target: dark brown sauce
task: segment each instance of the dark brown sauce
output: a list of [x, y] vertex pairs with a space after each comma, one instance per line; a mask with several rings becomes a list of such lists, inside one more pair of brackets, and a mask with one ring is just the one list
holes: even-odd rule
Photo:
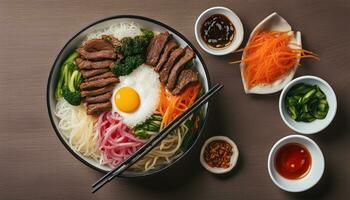
[[204, 21], [204, 22], [201, 28], [201, 35], [206, 44], [214, 48], [223, 48], [228, 46], [233, 40], [235, 33], [235, 28], [233, 24], [225, 15], [219, 14], [214, 14]]
[[275, 163], [275, 167], [279, 174], [284, 177], [288, 179], [299, 179], [305, 176], [309, 171], [311, 167], [312, 161], [311, 155], [310, 154], [306, 147], [300, 144], [296, 143], [288, 143], [290, 144], [286, 144], [279, 149], [276, 155]]

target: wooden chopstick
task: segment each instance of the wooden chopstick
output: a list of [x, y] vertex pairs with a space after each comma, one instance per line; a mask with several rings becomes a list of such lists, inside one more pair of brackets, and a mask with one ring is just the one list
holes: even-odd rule
[[92, 185], [92, 193], [94, 193], [111, 180], [117, 176], [122, 173], [150, 151], [161, 141], [178, 126], [184, 121], [196, 110], [205, 103], [212, 97], [221, 89], [223, 88], [223, 85], [215, 84], [207, 93], [202, 96], [184, 112], [174, 120], [170, 123], [163, 129], [154, 137], [141, 147], [133, 154], [126, 159], [120, 164], [115, 168], [109, 172]]

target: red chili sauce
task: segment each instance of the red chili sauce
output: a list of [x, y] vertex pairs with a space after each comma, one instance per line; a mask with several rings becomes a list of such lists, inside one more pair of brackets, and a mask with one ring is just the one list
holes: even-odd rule
[[312, 161], [311, 155], [310, 154], [306, 147], [300, 144], [296, 143], [290, 143], [281, 147], [278, 151], [275, 158], [275, 167], [279, 174], [285, 178], [290, 179], [299, 179], [305, 176], [309, 171], [311, 167]]

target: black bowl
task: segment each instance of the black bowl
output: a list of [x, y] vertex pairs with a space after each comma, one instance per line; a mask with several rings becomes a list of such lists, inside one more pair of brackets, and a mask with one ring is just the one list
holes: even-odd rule
[[[60, 132], [57, 126], [57, 118], [53, 112], [56, 101], [54, 93], [58, 78], [59, 69], [64, 60], [69, 54], [71, 52], [80, 45], [83, 40], [88, 33], [107, 27], [111, 24], [123, 21], [133, 21], [143, 27], [158, 31], [170, 31], [180, 44], [190, 46], [196, 54], [195, 66], [196, 66], [201, 78], [203, 87], [207, 92], [210, 85], [209, 73], [206, 66], [198, 51], [189, 40], [188, 40], [179, 32], [167, 25], [156, 20], [141, 16], [127, 15], [120, 15], [103, 19], [95, 22], [87, 26], [73, 36], [64, 46], [57, 56], [50, 72], [47, 85], [47, 106], [50, 120], [57, 136], [68, 151], [84, 164], [98, 171], [105, 173], [108, 171], [108, 168], [100, 165], [96, 162], [83, 156], [72, 148], [67, 142]], [[150, 170], [146, 172], [126, 171], [120, 176], [125, 177], [140, 177], [158, 173], [168, 168], [187, 154], [190, 150], [194, 148], [204, 128], [208, 115], [208, 104], [203, 105], [204, 113], [204, 119], [199, 129], [192, 140], [192, 144], [179, 155], [174, 157], [170, 162], [155, 169]]]

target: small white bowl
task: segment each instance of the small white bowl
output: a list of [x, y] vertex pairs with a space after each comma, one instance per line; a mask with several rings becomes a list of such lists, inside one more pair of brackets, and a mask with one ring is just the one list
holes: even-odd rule
[[[337, 103], [336, 96], [333, 90], [329, 84], [321, 78], [313, 76], [303, 76], [293, 80], [288, 84], [286, 86], [283, 90], [280, 96], [279, 101], [279, 111], [281, 116], [283, 120], [290, 128], [299, 133], [306, 134], [313, 134], [321, 131], [327, 127], [331, 123], [335, 116], [337, 108]], [[320, 120], [316, 119], [315, 121], [311, 122], [298, 122], [291, 118], [288, 113], [285, 106], [285, 97], [287, 93], [292, 87], [299, 83], [303, 83], [313, 85], [318, 85], [325, 95], [326, 95], [329, 106], [329, 109], [326, 117]]]
[[[231, 10], [229, 8], [223, 7], [213, 7], [206, 10], [202, 13], [200, 15], [197, 19], [195, 25], [195, 36], [197, 41], [203, 50], [204, 50], [208, 53], [214, 55], [225, 55], [233, 52], [237, 49], [238, 49], [241, 44], [243, 40], [244, 34], [243, 26], [241, 21], [239, 17]], [[219, 48], [217, 49], [209, 47], [203, 40], [201, 34], [201, 28], [205, 20], [207, 19], [214, 14], [221, 14], [226, 16], [233, 24], [235, 28], [235, 35], [233, 40], [229, 46], [224, 48]]]
[[[209, 171], [216, 174], [221, 174], [226, 173], [230, 171], [234, 168], [236, 164], [238, 159], [239, 153], [238, 149], [235, 143], [229, 138], [225, 136], [215, 136], [206, 140], [202, 147], [200, 155], [200, 161], [203, 167]], [[233, 153], [230, 160], [230, 166], [227, 168], [222, 168], [212, 167], [207, 164], [204, 158], [204, 153], [205, 149], [209, 144], [210, 143], [218, 140], [222, 140], [228, 142], [232, 147], [232, 149]]]
[[[274, 145], [270, 151], [268, 158], [268, 171], [271, 178], [274, 183], [280, 188], [286, 191], [291, 192], [301, 192], [309, 189], [315, 185], [321, 178], [324, 172], [325, 164], [324, 157], [321, 150], [317, 144], [312, 140], [306, 136], [298, 135], [290, 135], [281, 139], [276, 143]], [[283, 146], [289, 143], [297, 143], [302, 145], [306, 147], [310, 153], [312, 160], [311, 168], [307, 175], [300, 179], [293, 180], [287, 179], [283, 177], [279, 174], [275, 168], [275, 157], [278, 150]]]

